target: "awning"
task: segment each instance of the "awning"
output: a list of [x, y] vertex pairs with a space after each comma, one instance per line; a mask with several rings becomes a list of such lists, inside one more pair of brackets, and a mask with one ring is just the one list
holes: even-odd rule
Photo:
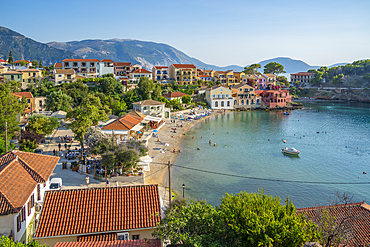
[[145, 120], [141, 121], [141, 123], [145, 124], [149, 123], [149, 120]]
[[131, 130], [135, 131], [139, 131], [144, 128], [142, 127], [144, 126], [142, 126], [139, 124], [135, 125]]
[[155, 117], [151, 116], [147, 116], [143, 119], [145, 120], [159, 122], [163, 120], [163, 118]]
[[139, 162], [138, 161], [137, 166], [141, 168], [145, 171], [150, 171], [150, 167], [149, 163], [143, 162]]
[[152, 162], [152, 158], [148, 155], [140, 157], [140, 161], [139, 164], [140, 162], [151, 163]]
[[[126, 135], [128, 134], [128, 130], [113, 130], [114, 135]], [[101, 130], [102, 133], [108, 134], [112, 135], [112, 130]]]

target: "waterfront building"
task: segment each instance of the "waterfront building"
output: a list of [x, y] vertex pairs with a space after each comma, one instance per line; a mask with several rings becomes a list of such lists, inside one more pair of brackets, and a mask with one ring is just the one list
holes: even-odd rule
[[215, 81], [216, 82], [229, 87], [229, 86], [234, 85], [238, 82], [234, 76], [234, 72], [231, 70], [227, 70], [229, 71], [215, 71], [214, 75]]
[[266, 78], [267, 86], [270, 85], [276, 85], [277, 78], [276, 75], [272, 74], [261, 74]]
[[152, 79], [152, 73], [150, 71], [143, 69], [137, 69], [131, 73], [130, 76], [130, 82], [139, 82], [140, 78], [142, 77], [146, 77], [150, 79]]
[[195, 65], [191, 64], [171, 64], [169, 68], [170, 76], [170, 80], [177, 83], [181, 85], [189, 85], [196, 84], [197, 82], [197, 68]]
[[247, 84], [252, 86], [255, 87], [257, 83], [257, 77], [254, 75], [250, 74], [246, 74], [242, 76], [242, 80], [241, 83], [247, 83]]
[[233, 72], [234, 77], [235, 79], [235, 83], [234, 85], [242, 83], [242, 77], [246, 74], [243, 72]]
[[301, 81], [300, 82], [305, 84], [305, 83], [309, 84], [313, 78], [315, 74], [314, 73], [304, 72], [298, 72], [300, 73], [290, 74], [291, 79], [291, 83], [293, 84], [297, 81]]
[[66, 59], [62, 61], [63, 69], [72, 69], [75, 71], [77, 75], [80, 75], [89, 78], [98, 78], [105, 74], [114, 74], [114, 61], [113, 61], [109, 59], [104, 59], [100, 61], [97, 59]]
[[76, 78], [76, 74], [75, 70], [71, 69], [54, 69], [53, 72], [55, 85], [58, 85], [62, 83], [66, 83], [73, 82], [77, 80]]
[[117, 119], [113, 119], [106, 122], [101, 128], [101, 132], [109, 135], [113, 135], [122, 141], [127, 139], [126, 138], [138, 137], [138, 132], [142, 132], [143, 127], [141, 123], [142, 122], [144, 118], [141, 116], [134, 116], [127, 114]]
[[141, 101], [133, 103], [132, 102], [133, 108], [133, 109], [139, 111], [143, 114], [153, 116], [165, 118], [169, 118], [170, 116], [170, 109], [165, 107], [165, 103], [153, 100], [143, 100], [145, 101]]
[[231, 87], [232, 94], [234, 101], [234, 107], [252, 107], [261, 106], [261, 97], [255, 93], [255, 88], [245, 83], [242, 84], [234, 85], [235, 86]]
[[168, 83], [169, 81], [169, 67], [167, 66], [154, 66], [152, 69], [152, 76], [153, 80], [157, 82], [158, 83]]
[[205, 99], [208, 103], [212, 109], [233, 109], [233, 104], [232, 91], [228, 87], [221, 85], [217, 85], [210, 88], [209, 87], [206, 91], [206, 95]]
[[1, 196], [0, 205], [0, 235], [10, 236], [16, 242], [28, 243], [32, 238], [36, 228], [36, 223], [39, 219], [40, 213], [45, 191], [49, 190], [50, 184], [50, 177], [58, 162], [59, 157], [18, 151], [13, 150], [0, 156], [0, 165], [1, 169], [0, 178], [0, 192]]
[[130, 186], [99, 188], [73, 189], [56, 191], [50, 192], [45, 194], [44, 204], [34, 239], [38, 241], [42, 244], [46, 244], [52, 247], [58, 242], [85, 242], [101, 240], [129, 240], [152, 239], [151, 235], [157, 225], [161, 220], [163, 204], [162, 200], [159, 194], [157, 185], [140, 185], [138, 186]]
[[208, 75], [199, 75], [198, 78], [198, 80], [202, 80], [206, 82], [212, 82], [214, 78], [212, 76]]
[[290, 95], [288, 90], [256, 90], [256, 94], [260, 95], [262, 97], [262, 101], [268, 106], [271, 108], [278, 107], [285, 107], [287, 104], [287, 102], [291, 102], [291, 95]]
[[182, 101], [182, 97], [187, 95], [187, 94], [180, 92], [171, 92], [167, 94], [163, 94], [162, 96], [168, 100], [175, 100], [179, 102], [181, 105]]

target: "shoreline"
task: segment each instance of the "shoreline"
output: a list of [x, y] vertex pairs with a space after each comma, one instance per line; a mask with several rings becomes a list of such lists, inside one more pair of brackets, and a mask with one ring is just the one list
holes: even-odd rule
[[[181, 145], [181, 141], [185, 134], [190, 131], [193, 127], [207, 119], [213, 116], [223, 113], [223, 111], [214, 112], [210, 115], [197, 120], [191, 121], [183, 121], [175, 119], [176, 123], [171, 123], [171, 120], [165, 120], [166, 124], [158, 131], [158, 138], [153, 137], [149, 139], [148, 144], [148, 152], [150, 157], [152, 157], [153, 161], [150, 165], [150, 172], [145, 172], [145, 184], [156, 184], [160, 185], [164, 187], [168, 187], [168, 161], [171, 165], [178, 157], [178, 150], [180, 150]], [[160, 152], [159, 148], [163, 149], [164, 148], [168, 149], [165, 154]], [[168, 143], [170, 145], [168, 147], [164, 147], [164, 143]], [[172, 128], [176, 128], [176, 133], [171, 133], [173, 132]], [[182, 113], [190, 112], [190, 110], [182, 111]], [[177, 124], [184, 126], [182, 127], [177, 127]], [[173, 149], [175, 149], [177, 153], [173, 153]], [[226, 110], [225, 113], [230, 112], [230, 110]], [[157, 141], [159, 138], [160, 142]]]

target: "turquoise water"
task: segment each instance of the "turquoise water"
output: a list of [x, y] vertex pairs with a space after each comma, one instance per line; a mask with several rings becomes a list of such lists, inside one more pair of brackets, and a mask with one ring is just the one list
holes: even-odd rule
[[[173, 169], [174, 189], [182, 194], [182, 184], [185, 184], [185, 195], [198, 199], [205, 199], [214, 205], [218, 204], [225, 193], [237, 193], [241, 191], [256, 192], [259, 188], [263, 188], [267, 194], [280, 196], [283, 202], [288, 195], [296, 207], [305, 207], [329, 204], [329, 200], [334, 198], [335, 191], [354, 193], [356, 201], [370, 200], [370, 117], [369, 104], [347, 103], [310, 102], [305, 104], [305, 109], [292, 111], [290, 116], [286, 116], [281, 112], [252, 111], [246, 112], [233, 112], [214, 116], [195, 126], [183, 139], [181, 151]], [[298, 157], [284, 155], [280, 150], [285, 147], [294, 147], [302, 152]], [[193, 170], [193, 168], [208, 171], [204, 172]], [[326, 183], [347, 183], [345, 184], [321, 184]], [[213, 145], [208, 145], [210, 139]], [[189, 168], [180, 168], [175, 165]]]

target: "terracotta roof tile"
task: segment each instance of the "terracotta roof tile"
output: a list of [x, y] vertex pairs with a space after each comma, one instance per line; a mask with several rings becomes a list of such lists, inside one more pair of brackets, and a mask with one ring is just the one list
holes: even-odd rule
[[31, 92], [14, 92], [16, 93], [11, 93], [14, 95], [19, 97], [32, 98], [33, 98], [33, 96]]
[[154, 66], [155, 69], [168, 69], [168, 66]]
[[97, 59], [64, 59], [63, 62], [101, 62]]
[[163, 97], [168, 98], [172, 98], [186, 96], [187, 94], [180, 92], [170, 92], [170, 93], [162, 95]]
[[143, 119], [143, 118], [129, 114], [127, 114], [123, 116], [108, 124], [101, 128], [103, 130], [130, 130], [135, 126], [140, 123]]
[[134, 105], [145, 105], [143, 106], [148, 105], [165, 105], [165, 103], [153, 100], [145, 100], [141, 101], [132, 103]]
[[107, 233], [105, 234], [96, 234], [88, 235], [78, 236], [77, 238], [77, 242], [84, 242], [101, 241], [113, 241], [117, 240], [117, 233]]
[[22, 208], [34, 189], [38, 183], [43, 183], [49, 178], [59, 159], [59, 157], [16, 151], [10, 151], [0, 157], [0, 215], [5, 215], [13, 212], [17, 212]]
[[141, 113], [141, 111], [140, 111], [134, 110], [136, 111], [131, 111], [127, 114], [130, 115], [139, 117], [143, 119], [147, 116], [146, 115]]
[[18, 60], [13, 63], [18, 63], [22, 61], [25, 61], [27, 63], [33, 63], [31, 61], [27, 60]]
[[110, 62], [114, 63], [114, 61], [110, 59], [102, 59], [101, 62]]
[[20, 72], [41, 72], [41, 70], [29, 68], [30, 69], [18, 70]]
[[161, 247], [161, 241], [159, 240], [154, 239], [146, 240], [142, 239], [140, 240], [125, 240], [107, 241], [85, 242], [59, 242], [53, 247]]
[[131, 63], [129, 62], [116, 62], [115, 61], [114, 66], [123, 66], [130, 67], [131, 65]]
[[54, 68], [62, 68], [63, 67], [62, 63], [55, 63], [54, 66]]
[[290, 75], [314, 75], [314, 73], [306, 72], [301, 72], [292, 74]]
[[140, 186], [131, 186], [104, 188], [98, 188], [67, 190], [51, 191], [46, 193], [44, 200], [44, 204], [36, 234], [36, 239], [45, 237], [69, 235], [82, 235], [98, 233], [120, 232], [125, 230], [149, 228], [155, 227], [160, 220], [161, 210], [157, 185], [144, 185]]
[[12, 75], [16, 74], [17, 75], [22, 75], [23, 73], [19, 71], [8, 71], [1, 74], [4, 75], [8, 75], [6, 74]]
[[176, 68], [196, 68], [196, 66], [192, 64], [171, 64]]
[[149, 71], [144, 69], [137, 69], [131, 73], [134, 73], [132, 74], [143, 73], [147, 73], [151, 74], [153, 73]]
[[8, 62], [2, 59], [0, 59], [0, 63], [5, 63]]
[[55, 69], [55, 73], [58, 74], [75, 74], [74, 70], [72, 69]]
[[313, 220], [318, 220], [318, 215], [324, 208], [332, 216], [336, 218], [337, 223], [342, 222], [346, 219], [346, 223], [348, 223], [352, 230], [351, 234], [353, 239], [349, 239], [349, 243], [341, 243], [347, 246], [370, 246], [370, 206], [364, 202], [360, 202], [358, 203], [353, 203], [343, 204], [332, 206], [326, 206], [306, 208], [301, 208], [297, 209], [297, 214], [303, 214]]

